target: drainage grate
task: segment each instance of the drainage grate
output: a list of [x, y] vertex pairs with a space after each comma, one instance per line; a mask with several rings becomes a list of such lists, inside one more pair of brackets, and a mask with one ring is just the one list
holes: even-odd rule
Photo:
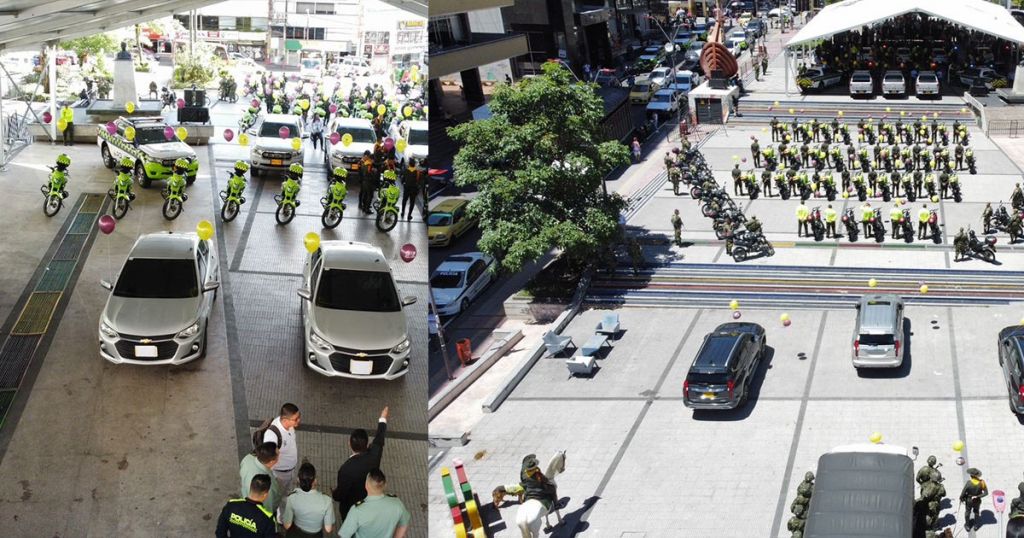
[[96, 219], [96, 213], [79, 213], [76, 217], [71, 227], [68, 232], [68, 234], [88, 234], [92, 228], [93, 224]]
[[83, 246], [88, 236], [83, 234], [69, 234], [64, 237], [53, 257], [54, 260], [77, 260], [81, 252]]
[[100, 210], [105, 197], [104, 195], [94, 194], [88, 194], [79, 211], [81, 213], [98, 213]]
[[7, 412], [13, 402], [16, 392], [13, 390], [0, 391], [0, 428], [2, 428]]
[[4, 343], [0, 351], [0, 390], [13, 389], [17, 388], [25, 370], [36, 349], [41, 336], [11, 336]]
[[63, 292], [76, 265], [76, 261], [55, 261], [50, 262], [46, 269], [40, 278], [34, 291], [39, 292]]
[[61, 292], [34, 292], [25, 305], [10, 335], [32, 335], [45, 333], [50, 322], [52, 314], [62, 294]]

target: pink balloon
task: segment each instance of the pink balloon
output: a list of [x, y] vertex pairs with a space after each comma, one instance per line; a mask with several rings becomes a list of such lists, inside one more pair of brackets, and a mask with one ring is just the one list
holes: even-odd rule
[[337, 131], [335, 131], [330, 134], [329, 139], [332, 145], [340, 142], [341, 136]]
[[400, 252], [400, 257], [404, 262], [408, 263], [414, 260], [417, 254], [417, 250], [414, 244], [408, 243], [401, 247]]
[[282, 125], [279, 130], [279, 137], [283, 139], [284, 139], [288, 138], [290, 133], [290, 129], [286, 126]]
[[394, 147], [394, 143], [390, 140], [392, 139], [388, 139], [384, 142], [383, 147], [385, 151], [391, 151]]
[[184, 108], [185, 104], [185, 102], [183, 98], [179, 98], [176, 103], [178, 108]]
[[748, 158], [744, 157], [740, 160], [744, 163], [746, 163]]
[[49, 124], [52, 120], [52, 116], [50, 112], [49, 111], [45, 111], [42, 116], [42, 119], [44, 123]]
[[169, 126], [166, 126], [163, 131], [163, 133], [165, 137], [168, 141], [172, 140], [175, 136], [175, 133], [173, 128]]
[[734, 311], [732, 314], [733, 319], [740, 319], [741, 315], [741, 312], [737, 310], [738, 311]]
[[102, 215], [98, 221], [98, 225], [100, 230], [103, 234], [108, 235], [114, 231], [116, 224], [115, 219], [110, 215]]
[[251, 102], [251, 106], [254, 107], [259, 107], [260, 103], [261, 102], [257, 99], [253, 99]]
[[108, 133], [108, 134], [113, 135], [117, 132], [117, 128], [113, 121], [106, 123], [105, 127]]
[[224, 133], [223, 134], [224, 139], [229, 142], [233, 140], [234, 136], [233, 130], [229, 129], [225, 129]]
[[331, 114], [333, 114], [337, 112], [338, 108], [336, 104], [332, 103], [333, 104], [330, 104], [328, 108]]
[[791, 319], [787, 319], [783, 321], [783, 325], [787, 327], [791, 325]]

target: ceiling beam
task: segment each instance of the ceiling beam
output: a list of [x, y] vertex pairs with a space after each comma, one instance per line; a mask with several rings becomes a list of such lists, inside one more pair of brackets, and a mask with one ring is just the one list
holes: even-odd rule
[[[176, 0], [136, 0], [97, 10], [95, 13], [77, 14], [69, 16], [62, 16], [52, 20], [46, 17], [37, 18], [38, 22], [30, 24], [17, 24], [14, 29], [7, 31], [0, 31], [0, 43], [12, 41], [41, 32], [49, 33], [104, 19], [126, 14], [133, 11], [141, 13], [145, 10], [167, 5], [173, 5]], [[214, 0], [205, 4], [217, 3]], [[173, 8], [177, 10], [182, 8]]]
[[38, 3], [29, 8], [17, 12], [16, 15], [19, 19], [30, 19], [34, 17], [65, 11], [81, 6], [83, 2], [79, 0], [52, 0]]

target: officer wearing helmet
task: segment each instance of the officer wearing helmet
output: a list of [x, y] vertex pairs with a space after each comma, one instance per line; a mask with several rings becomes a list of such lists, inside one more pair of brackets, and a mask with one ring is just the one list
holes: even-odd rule
[[[332, 171], [332, 175], [328, 189], [328, 196], [334, 201], [340, 202], [344, 200], [347, 195], [347, 187], [346, 183], [347, 175], [347, 170], [343, 167], [337, 167]], [[344, 204], [342, 204], [344, 209]]]
[[241, 196], [247, 186], [247, 182], [244, 175], [249, 169], [249, 164], [239, 159], [234, 165], [233, 173], [229, 179], [228, 184], [228, 189], [231, 195], [241, 198], [241, 204], [245, 201]]
[[113, 192], [116, 192], [122, 189], [127, 191], [130, 200], [134, 200], [135, 194], [130, 190], [133, 182], [131, 172], [134, 167], [134, 161], [129, 157], [123, 157], [118, 164], [118, 174], [115, 180]]
[[52, 182], [62, 193], [64, 198], [66, 198], [68, 194], [65, 188], [67, 181], [67, 171], [71, 163], [70, 159], [67, 155], [62, 153], [56, 159], [56, 165], [51, 177]]
[[188, 197], [182, 192], [186, 185], [185, 177], [190, 163], [188, 159], [184, 158], [177, 158], [172, 165], [172, 173], [167, 182], [167, 192], [173, 192], [180, 193], [184, 201]]
[[938, 470], [939, 465], [935, 456], [932, 455], [927, 458], [927, 466], [921, 468], [918, 472], [916, 478], [916, 482], [920, 485], [930, 481], [938, 483], [942, 482], [943, 478], [941, 474]]

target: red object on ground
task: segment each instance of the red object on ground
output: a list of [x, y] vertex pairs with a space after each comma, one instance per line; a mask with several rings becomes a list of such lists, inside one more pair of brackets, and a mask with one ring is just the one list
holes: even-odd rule
[[447, 173], [449, 171], [445, 169], [433, 169], [433, 168], [428, 170], [428, 175], [433, 176], [443, 175]]
[[456, 348], [458, 357], [463, 366], [467, 365], [468, 363], [472, 361], [472, 352], [470, 339], [465, 338], [457, 341], [456, 344]]

